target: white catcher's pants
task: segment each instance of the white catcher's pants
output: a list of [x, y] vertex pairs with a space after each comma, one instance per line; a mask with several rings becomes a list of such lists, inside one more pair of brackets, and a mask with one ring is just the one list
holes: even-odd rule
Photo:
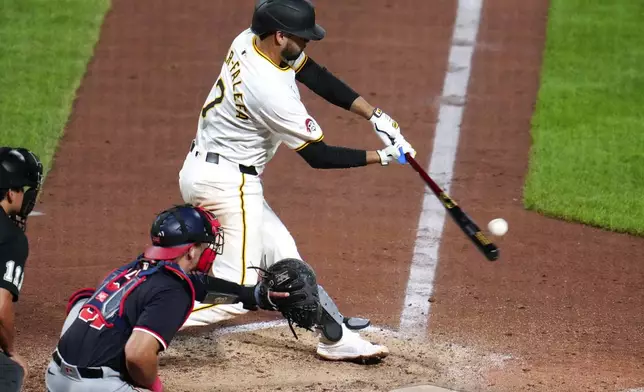
[[[218, 164], [205, 162], [206, 154], [197, 147], [193, 151], [188, 153], [179, 175], [180, 191], [185, 202], [208, 209], [216, 215], [222, 226], [224, 234], [223, 254], [216, 257], [212, 270], [213, 276], [241, 284], [256, 284], [258, 276], [257, 270], [247, 268], [251, 266], [266, 268], [282, 258], [296, 258], [301, 259], [294, 240], [288, 230], [264, 200], [261, 179], [257, 176], [241, 173], [237, 165], [220, 156]], [[206, 325], [227, 320], [247, 312], [240, 303], [233, 305], [212, 305], [196, 302], [193, 311], [183, 327]]]

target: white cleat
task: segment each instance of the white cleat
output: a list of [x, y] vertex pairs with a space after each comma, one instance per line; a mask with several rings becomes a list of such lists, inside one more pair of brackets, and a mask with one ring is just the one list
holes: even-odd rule
[[373, 344], [365, 340], [357, 333], [350, 330], [343, 325], [343, 335], [341, 339], [335, 343], [329, 342], [322, 337], [317, 347], [317, 354], [324, 359], [334, 361], [346, 361], [368, 363], [377, 361], [389, 355], [389, 349], [385, 346]]

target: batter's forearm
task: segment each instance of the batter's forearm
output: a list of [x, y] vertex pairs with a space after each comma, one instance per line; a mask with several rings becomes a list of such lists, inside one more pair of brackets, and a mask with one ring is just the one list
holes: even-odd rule
[[381, 161], [380, 157], [376, 151], [368, 151], [367, 154], [367, 164], [376, 164], [376, 163], [380, 164], [382, 162]]
[[326, 145], [323, 141], [312, 143], [297, 152], [312, 168], [321, 169], [339, 169], [365, 166], [369, 164], [381, 163], [379, 155], [374, 151], [368, 151], [343, 147]]
[[375, 107], [368, 103], [365, 99], [361, 97], [356, 98], [352, 104], [350, 110], [352, 112], [359, 115], [367, 120], [369, 120], [373, 114]]

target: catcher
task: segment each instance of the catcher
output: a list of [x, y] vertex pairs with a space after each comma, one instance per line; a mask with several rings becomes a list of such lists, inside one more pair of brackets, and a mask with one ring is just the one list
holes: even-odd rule
[[[287, 270], [286, 274], [276, 275], [274, 280], [262, 281], [253, 286], [244, 286], [205, 275], [210, 269], [217, 254], [221, 254], [223, 247], [223, 234], [218, 221], [212, 213], [197, 207], [182, 205], [166, 210], [156, 217], [151, 228], [152, 245], [134, 261], [110, 273], [96, 289], [81, 289], [71, 296], [60, 338], [46, 372], [45, 379], [48, 392], [101, 391], [137, 391], [144, 388], [154, 391], [162, 391], [163, 387], [158, 375], [158, 353], [166, 349], [177, 331], [190, 313], [195, 299], [211, 304], [242, 303], [247, 310], [278, 310], [275, 299], [287, 300], [291, 291], [296, 292], [295, 299], [305, 304], [309, 296], [302, 297], [298, 290], [305, 286], [300, 283], [299, 270]], [[285, 313], [299, 321], [294, 309], [286, 308]], [[289, 302], [282, 302], [279, 306], [288, 306]]]

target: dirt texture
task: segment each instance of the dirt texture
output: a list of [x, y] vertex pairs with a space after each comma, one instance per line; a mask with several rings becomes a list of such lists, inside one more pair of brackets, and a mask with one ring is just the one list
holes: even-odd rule
[[509, 233], [497, 240], [501, 253], [500, 261], [489, 263], [466, 242], [456, 225], [449, 221], [443, 235], [429, 333], [466, 345], [473, 344], [513, 356], [503, 370], [489, 373], [484, 391], [617, 391], [644, 385], [644, 317], [641, 310], [644, 305], [644, 265], [637, 255], [644, 244], [643, 239], [549, 219], [524, 209], [522, 205], [522, 189], [527, 170], [530, 145], [530, 119], [536, 98], [547, 16], [547, 2], [542, 0], [510, 1], [485, 1], [461, 135], [451, 195], [484, 227], [492, 218], [502, 217], [509, 222]]
[[484, 353], [471, 348], [434, 338], [420, 340], [409, 338], [385, 329], [376, 328], [365, 333], [366, 337], [387, 344], [392, 354], [381, 363], [369, 365], [327, 361], [315, 357], [315, 346], [318, 340], [311, 334], [299, 333], [296, 341], [287, 326], [250, 332], [218, 334], [217, 332], [180, 337], [162, 358], [162, 377], [167, 380], [165, 385], [169, 390], [177, 392], [200, 391], [253, 392], [276, 391], [290, 392], [309, 391], [345, 391], [354, 392], [389, 391], [404, 386], [433, 384], [464, 391], [474, 391], [483, 380], [485, 374], [502, 367], [507, 358], [494, 353]]
[[[321, 282], [343, 312], [371, 318], [378, 327], [367, 334], [372, 340], [387, 344], [393, 354], [378, 365], [325, 362], [315, 357], [315, 336], [301, 331], [296, 341], [285, 326], [252, 332], [221, 333], [221, 327], [278, 318], [271, 314], [254, 313], [224, 325], [180, 334], [161, 358], [162, 376], [170, 391], [372, 391], [428, 383], [469, 391], [564, 390], [612, 390], [644, 384], [642, 322], [644, 266], [633, 256], [643, 240], [551, 220], [523, 210], [520, 195], [530, 146], [529, 123], [536, 92], [547, 10], [546, 1], [487, 0], [479, 36], [452, 194], [478, 222], [501, 216], [510, 222], [510, 232], [500, 243], [502, 258], [495, 264], [484, 261], [451, 222], [446, 223], [428, 337], [416, 340], [395, 333], [400, 317], [424, 188], [412, 169], [395, 165], [340, 171], [313, 171], [295, 154], [283, 147], [264, 173], [266, 199], [293, 234], [305, 259], [315, 268]], [[217, 74], [231, 39], [250, 24], [254, 0], [231, 2], [204, 0], [114, 0], [81, 88], [37, 210], [46, 214], [30, 221], [31, 254], [18, 313], [18, 342], [31, 366], [26, 391], [42, 391], [45, 368], [63, 323], [66, 298], [77, 288], [95, 285], [109, 270], [133, 259], [148, 242], [148, 228], [156, 212], [180, 201], [177, 175], [196, 129], [198, 112]], [[400, 122], [405, 134], [419, 153], [417, 160], [428, 163], [456, 8], [456, 0], [336, 0], [318, 3], [318, 20], [328, 31], [327, 39], [310, 45], [307, 52]], [[368, 122], [332, 106], [302, 87], [303, 99], [324, 130], [328, 144], [376, 149], [382, 146]]]

